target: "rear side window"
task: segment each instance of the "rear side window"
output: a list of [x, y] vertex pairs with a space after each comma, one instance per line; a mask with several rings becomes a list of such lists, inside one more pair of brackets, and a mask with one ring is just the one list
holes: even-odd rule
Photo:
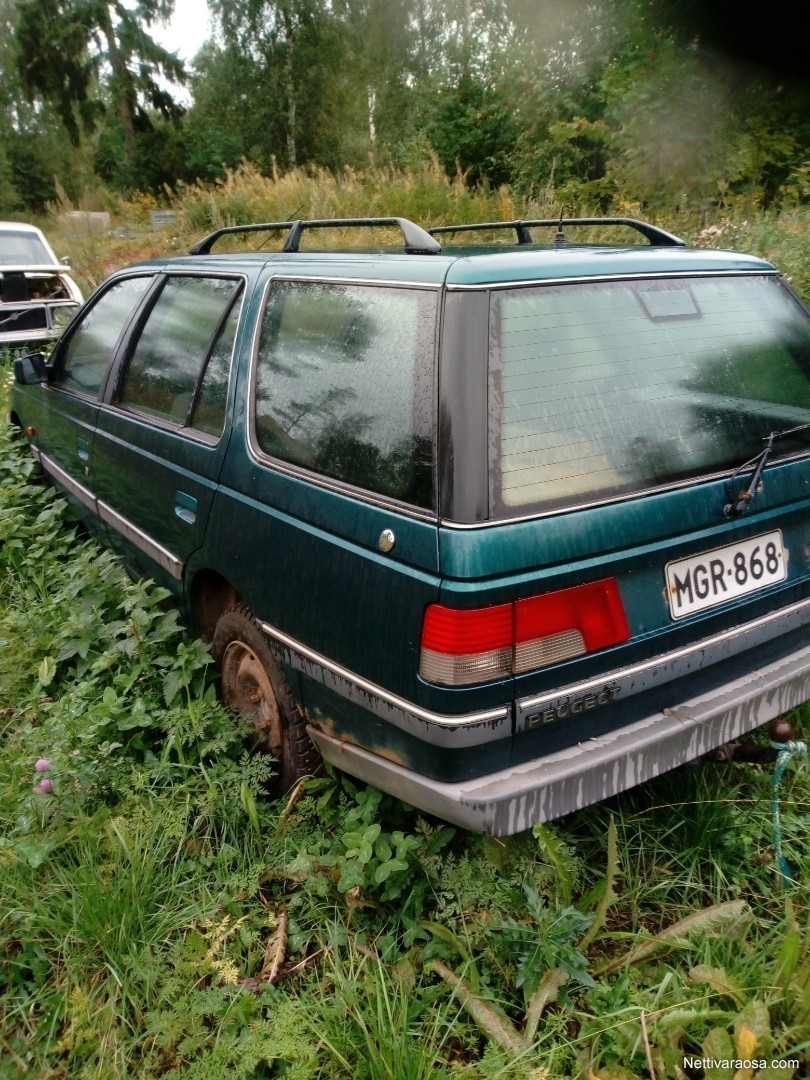
[[234, 303], [242, 283], [233, 279], [176, 276], [169, 277], [149, 313], [123, 373], [117, 396], [118, 404], [181, 426], [189, 426], [215, 436], [221, 433], [224, 419], [225, 399], [238, 311]]
[[421, 507], [433, 506], [432, 462], [433, 362], [437, 296], [433, 291], [400, 288], [301, 282], [279, 282], [270, 292], [262, 326], [255, 391], [255, 435], [261, 449], [274, 457]]
[[[762, 449], [762, 439], [771, 431], [810, 422], [810, 318], [776, 277], [757, 276], [585, 283], [493, 292], [490, 351], [491, 506], [496, 516], [508, 516], [517, 508], [546, 508], [580, 503], [650, 488], [735, 467]], [[795, 453], [802, 445], [788, 440], [777, 442], [778, 454]]]
[[152, 277], [140, 276], [118, 280], [85, 312], [60, 355], [51, 381], [54, 385], [96, 396], [101, 388], [108, 368], [112, 360], [121, 334], [135, 308], [153, 281]]

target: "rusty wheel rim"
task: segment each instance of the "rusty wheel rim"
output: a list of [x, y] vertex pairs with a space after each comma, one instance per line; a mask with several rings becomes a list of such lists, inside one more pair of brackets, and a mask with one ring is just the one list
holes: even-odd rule
[[226, 703], [237, 710], [240, 714], [250, 716], [257, 739], [261, 741], [275, 758], [280, 761], [282, 756], [282, 721], [276, 696], [266, 670], [260, 660], [249, 646], [238, 640], [230, 643], [225, 650], [221, 664], [223, 697]]

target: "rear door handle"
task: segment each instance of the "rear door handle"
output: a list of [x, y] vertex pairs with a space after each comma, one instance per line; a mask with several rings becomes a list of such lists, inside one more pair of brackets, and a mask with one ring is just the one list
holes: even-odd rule
[[194, 524], [196, 520], [198, 505], [197, 499], [180, 490], [176, 490], [174, 500], [174, 511], [176, 516], [188, 524]]

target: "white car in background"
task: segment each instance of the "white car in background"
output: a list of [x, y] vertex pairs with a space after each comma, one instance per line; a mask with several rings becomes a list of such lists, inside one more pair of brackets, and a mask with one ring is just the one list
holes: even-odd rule
[[50, 342], [59, 336], [83, 300], [82, 293], [68, 272], [69, 268], [57, 258], [42, 232], [33, 225], [14, 222], [0, 222], [0, 354], [7, 350], [17, 353], [23, 350], [30, 351]]

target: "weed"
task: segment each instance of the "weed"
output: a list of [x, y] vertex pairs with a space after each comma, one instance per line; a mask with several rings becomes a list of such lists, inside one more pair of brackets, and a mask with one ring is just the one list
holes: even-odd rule
[[462, 1036], [458, 1007], [434, 986], [417, 983], [407, 968], [391, 969], [377, 956], [359, 954], [355, 947], [331, 947], [328, 961], [321, 979], [321, 1005], [312, 1021], [312, 1031], [333, 1061], [349, 1075], [365, 1080], [413, 1080], [451, 1078], [446, 1052], [452, 1039], [457, 1054]]

